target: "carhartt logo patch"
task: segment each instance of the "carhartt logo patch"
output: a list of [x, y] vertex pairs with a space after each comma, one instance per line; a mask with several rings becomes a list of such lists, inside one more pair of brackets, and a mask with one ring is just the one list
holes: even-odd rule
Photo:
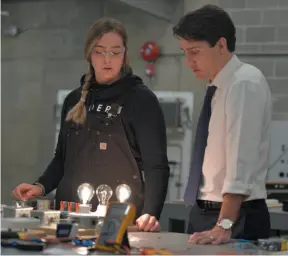
[[100, 146], [100, 150], [106, 150], [107, 148], [107, 143], [100, 143], [99, 148]]

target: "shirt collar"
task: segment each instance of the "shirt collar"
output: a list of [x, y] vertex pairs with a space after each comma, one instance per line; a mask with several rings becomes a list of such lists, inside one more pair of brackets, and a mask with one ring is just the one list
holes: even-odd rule
[[210, 85], [214, 85], [218, 88], [221, 88], [219, 87], [224, 86], [227, 81], [228, 78], [232, 76], [237, 69], [242, 65], [242, 63], [234, 53], [231, 58], [222, 69], [216, 76]]

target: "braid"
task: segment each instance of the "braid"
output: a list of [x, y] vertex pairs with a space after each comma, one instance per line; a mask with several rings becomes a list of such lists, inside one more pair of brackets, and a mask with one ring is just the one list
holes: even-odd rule
[[69, 111], [66, 117], [66, 121], [70, 121], [71, 120], [77, 124], [83, 124], [86, 120], [87, 112], [86, 108], [85, 103], [88, 93], [93, 75], [93, 68], [91, 64], [89, 62], [88, 72], [85, 77], [85, 82], [82, 88], [81, 95], [79, 102]]

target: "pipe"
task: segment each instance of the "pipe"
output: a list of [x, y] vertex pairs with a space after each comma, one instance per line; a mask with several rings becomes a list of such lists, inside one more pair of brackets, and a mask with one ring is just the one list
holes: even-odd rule
[[10, 13], [7, 11], [1, 11], [1, 16], [10, 16]]
[[[288, 57], [288, 52], [286, 51], [284, 52], [257, 52], [255, 53], [235, 52], [238, 56], [255, 57]], [[163, 53], [162, 52], [161, 57], [180, 57], [185, 56], [185, 53], [166, 53], [168, 54]]]

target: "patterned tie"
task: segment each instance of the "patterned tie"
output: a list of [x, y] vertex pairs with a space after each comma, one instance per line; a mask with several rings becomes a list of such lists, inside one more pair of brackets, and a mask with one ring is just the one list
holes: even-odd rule
[[209, 86], [206, 93], [203, 106], [199, 118], [196, 133], [194, 148], [192, 154], [190, 170], [189, 177], [184, 196], [184, 201], [186, 206], [194, 205], [197, 199], [197, 196], [201, 180], [202, 174], [202, 168], [204, 157], [205, 149], [207, 144], [208, 132], [208, 128], [211, 115], [211, 101], [216, 90], [217, 86]]

